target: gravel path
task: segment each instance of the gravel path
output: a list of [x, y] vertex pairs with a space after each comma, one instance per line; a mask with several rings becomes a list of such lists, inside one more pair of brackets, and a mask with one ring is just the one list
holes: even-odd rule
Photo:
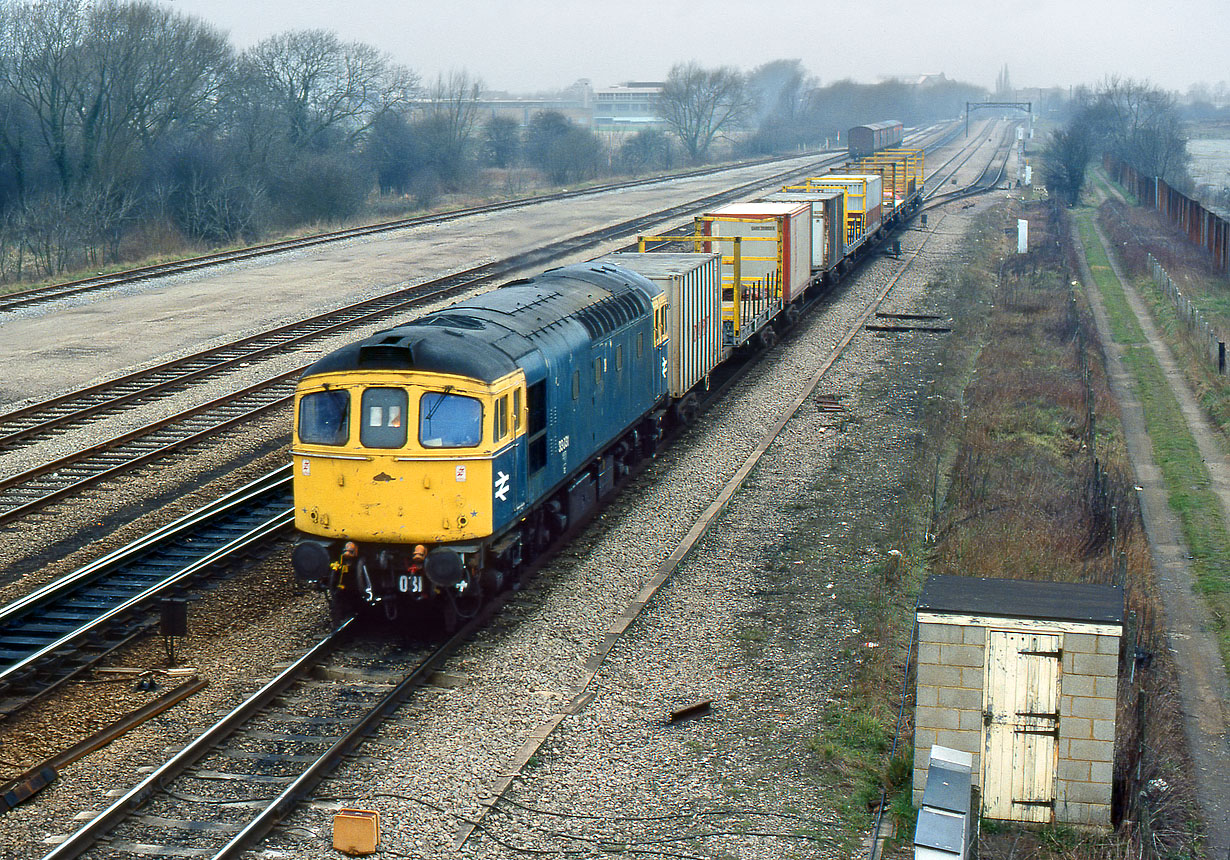
[[[1100, 337], [1105, 346], [1108, 378], [1121, 411], [1125, 440], [1140, 490], [1141, 511], [1165, 608], [1168, 641], [1177, 671], [1184, 716], [1184, 732], [1191, 754], [1196, 795], [1207, 828], [1206, 849], [1209, 858], [1230, 858], [1230, 739], [1227, 734], [1230, 694], [1224, 664], [1209, 619], [1208, 609], [1195, 590], [1195, 577], [1188, 562], [1191, 557], [1178, 519], [1170, 507], [1169, 491], [1154, 458], [1153, 443], [1146, 430], [1144, 414], [1131, 371], [1124, 366], [1123, 347], [1114, 341], [1106, 309], [1083, 252], [1077, 256]], [[1138, 293], [1119, 268], [1111, 244], [1095, 225], [1097, 239], [1101, 242], [1128, 303], [1181, 406], [1182, 414], [1202, 453], [1211, 477], [1210, 486], [1222, 501], [1223, 513], [1230, 508], [1230, 469], [1211, 428]], [[1083, 244], [1074, 223], [1071, 237], [1077, 249]]]

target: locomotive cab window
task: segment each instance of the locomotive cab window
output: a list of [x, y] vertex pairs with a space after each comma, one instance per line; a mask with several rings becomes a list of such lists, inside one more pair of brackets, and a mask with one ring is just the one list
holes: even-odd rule
[[326, 390], [305, 395], [301, 398], [299, 408], [299, 437], [302, 442], [310, 444], [335, 445], [345, 445], [349, 439], [349, 392], [337, 390], [332, 391]]
[[471, 397], [446, 393], [429, 392], [422, 395], [419, 404], [419, 442], [427, 448], [475, 447], [482, 441], [482, 406], [479, 400]]
[[362, 421], [360, 428], [360, 442], [366, 448], [401, 448], [406, 444], [407, 432], [405, 419], [408, 403], [407, 393], [403, 389], [391, 388], [368, 388], [362, 393], [361, 406]]

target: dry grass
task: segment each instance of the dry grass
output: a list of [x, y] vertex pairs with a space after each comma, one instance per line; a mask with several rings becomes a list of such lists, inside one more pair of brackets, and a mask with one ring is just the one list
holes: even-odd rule
[[1173, 718], [1173, 671], [1155, 619], [1159, 603], [1151, 576], [1152, 566], [1114, 403], [1101, 364], [1101, 348], [1083, 297], [1070, 291], [1071, 270], [1062, 240], [1068, 231], [1039, 205], [1028, 210], [1036, 250], [1000, 269], [984, 342], [963, 397], [964, 414], [948, 428], [954, 439], [947, 489], [936, 517], [932, 572], [957, 575], [1125, 584], [1129, 619], [1124, 662], [1116, 768], [1115, 820], [1121, 827], [1113, 834], [1094, 834], [1058, 827], [1034, 830], [992, 825], [988, 830], [983, 857], [1062, 858], [1189, 857], [1195, 849], [1193, 805], [1185, 773], [1183, 743]]

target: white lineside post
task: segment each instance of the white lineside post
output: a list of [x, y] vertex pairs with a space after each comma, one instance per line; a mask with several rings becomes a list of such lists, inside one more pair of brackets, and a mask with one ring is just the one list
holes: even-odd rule
[[1017, 219], [1018, 237], [1018, 242], [1017, 253], [1022, 254], [1026, 253], [1028, 240], [1028, 221], [1024, 219]]

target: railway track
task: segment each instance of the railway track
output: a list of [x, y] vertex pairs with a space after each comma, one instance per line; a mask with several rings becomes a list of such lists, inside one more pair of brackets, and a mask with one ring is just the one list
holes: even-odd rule
[[401, 654], [391, 649], [373, 656], [369, 642], [347, 648], [345, 641], [353, 621], [348, 620], [148, 776], [46, 855], [46, 860], [97, 854], [185, 855], [233, 858], [253, 844], [308, 795], [319, 782], [429, 676], [434, 667], [473, 631], [468, 626], [430, 653]]
[[0, 609], [0, 719], [7, 718], [97, 663], [110, 652], [149, 630], [151, 613], [159, 599], [220, 573], [223, 565], [264, 550], [270, 541], [289, 531], [293, 521], [290, 466], [275, 471], [13, 603]]
[[722, 193], [663, 210], [551, 244], [532, 252], [451, 274], [377, 298], [359, 302], [219, 347], [201, 352], [0, 415], [0, 449], [30, 444], [54, 433], [66, 432], [120, 411], [170, 395], [215, 376], [304, 346], [318, 339], [373, 325], [389, 317], [410, 312], [428, 302], [438, 301], [498, 279], [516, 270], [541, 265], [613, 238], [643, 230], [652, 225], [744, 194], [767, 183], [782, 181], [831, 163], [825, 160], [807, 168], [748, 183]]
[[[715, 195], [577, 238], [546, 247], [542, 251], [480, 266], [369, 300], [362, 301], [217, 347], [5, 413], [0, 416], [0, 450], [31, 444], [52, 434], [63, 433], [126, 409], [183, 391], [189, 386], [330, 336], [411, 311], [427, 301], [439, 300], [494, 279], [516, 269], [535, 265], [623, 233], [634, 232], [647, 224], [702, 206], [713, 204], [776, 180], [772, 178], [743, 185], [722, 195]], [[827, 158], [805, 169], [777, 176], [781, 181], [839, 160]], [[951, 130], [928, 145], [941, 145], [956, 134]], [[338, 240], [336, 235], [330, 234], [314, 243]]]
[[[545, 246], [537, 251], [439, 278], [392, 294], [360, 302], [230, 344], [196, 354], [0, 416], [0, 447], [32, 444], [54, 433], [65, 433], [135, 406], [170, 396], [204, 380], [307, 345], [321, 338], [354, 330], [496, 280], [514, 271], [537, 265], [706, 206], [737, 197], [765, 184], [761, 179], [735, 189]], [[167, 455], [289, 404], [293, 396], [294, 381], [310, 361], [291, 371], [88, 448], [68, 453], [0, 480], [0, 525], [9, 524], [101, 481], [113, 479]], [[808, 168], [777, 176], [778, 180], [809, 172]]]
[[411, 217], [203, 255], [187, 259], [142, 267], [0, 295], [0, 313], [55, 301], [68, 297], [161, 277], [308, 248], [330, 243], [432, 224], [438, 224], [474, 215], [495, 213], [553, 201], [565, 200], [676, 181], [685, 178], [710, 176], [733, 170], [798, 158], [790, 156], [748, 160], [738, 164], [702, 168], [666, 176], [603, 184], [584, 189], [556, 192], [528, 198], [463, 208], [436, 214]]
[[[217, 403], [205, 404], [196, 413], [161, 422], [152, 432], [138, 431], [92, 451], [67, 458], [0, 483], [0, 522], [11, 521], [52, 501], [149, 462], [173, 450], [202, 441], [220, 430], [249, 422], [254, 416], [289, 402], [299, 368]], [[9, 713], [99, 658], [97, 647], [93, 657], [72, 661], [58, 652], [74, 653], [73, 644], [98, 638], [101, 628], [85, 625], [72, 631], [57, 626], [36, 637], [15, 627], [14, 638], [31, 646], [26, 654], [17, 649], [0, 664], [0, 685], [11, 684], [18, 678], [37, 678], [28, 691], [14, 696], [12, 702], [0, 705], [0, 713]], [[114, 623], [150, 606], [155, 597], [173, 586], [166, 584], [138, 590], [144, 595], [139, 603], [125, 603], [125, 613], [107, 613], [108, 603], [98, 605], [118, 632], [106, 634], [111, 647], [126, 636], [127, 628]], [[0, 624], [27, 615], [37, 615], [32, 604], [20, 601], [0, 612]], [[288, 524], [293, 517], [291, 510], [265, 511], [263, 497], [252, 503], [266, 516]], [[66, 579], [64, 584], [86, 582], [87, 576], [75, 574]], [[145, 540], [130, 550], [121, 550], [118, 555], [135, 555]], [[193, 518], [202, 522], [210, 516], [209, 507]], [[41, 604], [40, 613], [56, 612], [52, 604]], [[717, 381], [712, 394], [718, 397], [725, 386]], [[289, 489], [271, 490], [289, 500]], [[63, 666], [57, 681], [50, 667]], [[220, 509], [234, 513], [224, 500]], [[261, 480], [272, 480], [281, 470]]]
[[[93, 846], [113, 852], [137, 849], [145, 853], [174, 854], [190, 848], [190, 853], [221, 857], [236, 856], [287, 813], [310, 789], [305, 786], [337, 760], [336, 756], [315, 752], [327, 743], [331, 750], [352, 742], [339, 735], [326, 735], [315, 731], [303, 733], [316, 746], [306, 751], [294, 751], [277, 744], [289, 734], [294, 736], [293, 725], [319, 725], [312, 716], [285, 719], [272, 712], [263, 712], [264, 704], [247, 706], [248, 715], [224, 729], [213, 729], [170, 762], [167, 769], [161, 768], [49, 854], [47, 858], [79, 856]], [[223, 804], [216, 798], [191, 794], [191, 786], [226, 779], [228, 798], [235, 799], [235, 786], [248, 784], [264, 789], [260, 794], [267, 795], [271, 784], [287, 786], [270, 805], [260, 807], [265, 810], [252, 817], [233, 816], [228, 812], [222, 822], [217, 810], [238, 807], [255, 809], [260, 802], [254, 797]], [[218, 755], [230, 770], [208, 769], [205, 765], [183, 778], [191, 781], [187, 788], [176, 782], [167, 796], [173, 801], [173, 812], [168, 815], [158, 805], [157, 792], [173, 778], [176, 767], [182, 772], [197, 760], [209, 762], [204, 755]], [[260, 761], [277, 765], [279, 771], [290, 770], [293, 764], [311, 759], [316, 776], [294, 777], [287, 773], [236, 771], [234, 762]], [[373, 688], [363, 692], [376, 694], [393, 693], [392, 679], [351, 672], [332, 673], [324, 669], [317, 674], [338, 675], [356, 684]], [[825, 368], [831, 365], [879, 307], [900, 275], [909, 266], [908, 262], [846, 335]], [[249, 726], [238, 736], [241, 742], [217, 753], [216, 741], [203, 739], [236, 732], [235, 725]], [[706, 520], [692, 529], [694, 543], [720, 507], [706, 512]], [[355, 716], [355, 726], [361, 721], [365, 727], [360, 733], [368, 731], [383, 717]], [[419, 668], [409, 670], [418, 674], [419, 681], [401, 682], [396, 686], [407, 694], [423, 677]], [[815, 388], [823, 374], [823, 368], [793, 409], [797, 410]], [[786, 415], [758, 449], [758, 457], [790, 415]], [[268, 713], [269, 724], [253, 722], [254, 713]], [[272, 693], [262, 688], [268, 699], [287, 698], [284, 693]], [[185, 796], [199, 805], [186, 812], [184, 806]], [[314, 695], [298, 697], [291, 693], [290, 698], [297, 702], [321, 697]], [[751, 471], [749, 464], [736, 476], [740, 482]], [[194, 825], [194, 821], [218, 822], [218, 827]], [[732, 490], [721, 494], [719, 500], [722, 504], [734, 494]], [[291, 683], [299, 683], [308, 669], [302, 669]], [[683, 556], [677, 552], [668, 564], [676, 564]], [[117, 822], [126, 818], [130, 821], [117, 831]], [[665, 578], [659, 570], [658, 585]], [[396, 704], [383, 706], [386, 713]], [[367, 713], [375, 714], [377, 709], [374, 705]], [[317, 646], [328, 651], [335, 646]], [[141, 811], [133, 816], [133, 810], [139, 807]], [[107, 834], [105, 843], [98, 841]]]
[[[583, 189], [556, 192], [527, 198], [458, 209], [432, 215], [418, 216], [198, 256], [193, 258], [137, 268], [0, 295], [0, 313], [150, 279], [189, 272], [234, 262], [239, 262], [351, 239], [433, 224], [439, 224], [469, 216], [506, 211], [547, 202], [572, 199], [599, 194], [672, 182], [682, 179], [717, 175], [721, 173], [780, 161], [793, 160], [796, 156], [747, 160], [738, 164], [700, 168], [664, 176], [603, 184]], [[822, 163], [835, 163], [846, 157], [842, 151], [828, 151]], [[936, 140], [955, 138], [958, 126], [936, 134]]]

